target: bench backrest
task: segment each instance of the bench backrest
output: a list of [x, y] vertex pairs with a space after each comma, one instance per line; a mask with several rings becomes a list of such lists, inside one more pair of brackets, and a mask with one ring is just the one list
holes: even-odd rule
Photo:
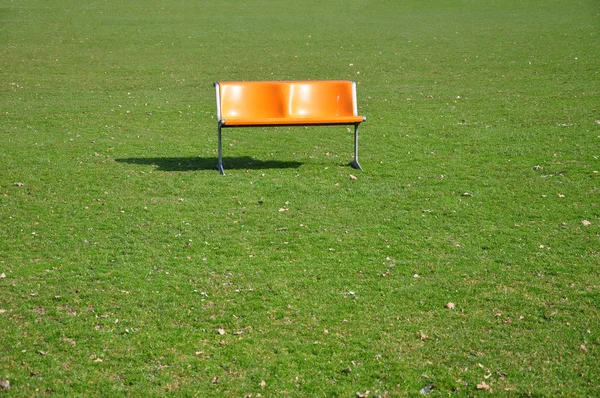
[[329, 118], [353, 116], [357, 116], [356, 86], [354, 82], [348, 81], [272, 81], [254, 82], [218, 82], [217, 109], [219, 120], [230, 118], [282, 118]]

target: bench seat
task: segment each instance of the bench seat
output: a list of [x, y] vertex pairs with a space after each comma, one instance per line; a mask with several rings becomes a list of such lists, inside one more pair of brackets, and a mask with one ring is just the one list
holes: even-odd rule
[[325, 125], [348, 124], [360, 123], [364, 120], [362, 116], [342, 116], [344, 117], [314, 118], [229, 118], [222, 120], [223, 127], [252, 126], [276, 126], [299, 125]]
[[354, 157], [351, 166], [363, 170], [358, 162], [358, 125], [367, 119], [357, 114], [356, 83], [348, 81], [252, 81], [250, 82], [215, 82], [216, 91], [218, 126], [218, 170], [224, 175], [222, 160], [222, 128], [237, 127], [311, 126], [324, 125], [354, 125]]

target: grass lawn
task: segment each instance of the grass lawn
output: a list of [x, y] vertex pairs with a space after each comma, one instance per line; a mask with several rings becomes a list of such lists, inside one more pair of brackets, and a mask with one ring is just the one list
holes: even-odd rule
[[[73, 1], [0, 0], [0, 395], [13, 396], [311, 396], [480, 396], [600, 396], [600, 6], [595, 0], [301, 1]], [[357, 81], [359, 114], [368, 116], [360, 131], [360, 159], [364, 173], [350, 168], [354, 136], [344, 127], [224, 129], [225, 178], [216, 171], [217, 128], [213, 80], [347, 79]]]

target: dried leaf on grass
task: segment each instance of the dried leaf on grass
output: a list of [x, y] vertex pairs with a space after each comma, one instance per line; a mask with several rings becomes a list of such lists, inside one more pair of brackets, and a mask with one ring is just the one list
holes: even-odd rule
[[455, 309], [455, 303], [452, 302], [448, 302], [445, 306], [445, 308], [450, 309]]
[[10, 389], [10, 381], [8, 380], [0, 379], [0, 389], [6, 389], [6, 390]]
[[591, 222], [587, 220], [583, 220], [582, 223], [584, 226], [587, 226], [591, 225]]
[[74, 347], [76, 346], [76, 341], [70, 338], [64, 338], [63, 337], [62, 342], [70, 344]]
[[487, 372], [489, 373], [490, 371], [490, 369], [483, 365], [484, 364], [478, 363], [478, 366], [482, 369], [483, 369]]
[[104, 361], [102, 359], [97, 357], [97, 355], [93, 354], [89, 356], [89, 359], [96, 363], [100, 363]]
[[477, 384], [477, 388], [478, 390], [482, 390], [489, 391], [490, 390], [490, 386], [484, 381], [483, 381], [479, 384]]

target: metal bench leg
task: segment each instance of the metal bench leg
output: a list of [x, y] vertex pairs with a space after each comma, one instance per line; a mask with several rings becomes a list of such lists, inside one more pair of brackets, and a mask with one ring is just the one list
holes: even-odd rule
[[356, 169], [363, 170], [358, 161], [358, 124], [354, 124], [354, 158], [352, 162], [351, 161], [351, 166]]
[[225, 175], [222, 162], [222, 141], [221, 128], [222, 126], [220, 121], [218, 124], [218, 158], [217, 171], [218, 169], [221, 175]]

